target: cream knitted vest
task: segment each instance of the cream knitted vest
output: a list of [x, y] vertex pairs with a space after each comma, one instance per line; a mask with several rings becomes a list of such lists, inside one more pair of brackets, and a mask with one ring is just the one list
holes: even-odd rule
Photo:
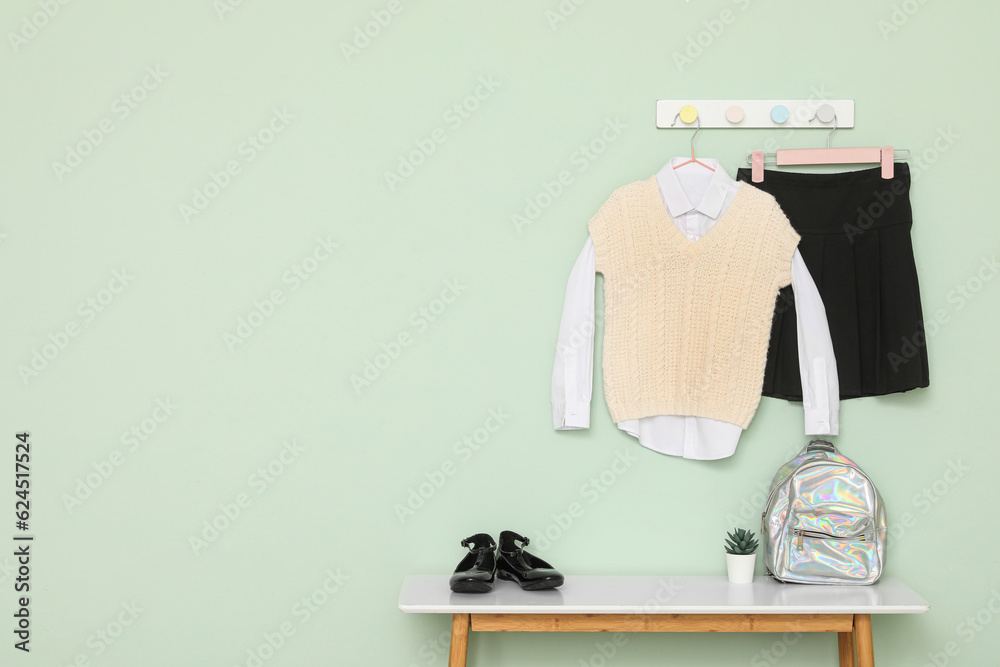
[[596, 270], [604, 275], [605, 319], [603, 362], [605, 397], [614, 422], [659, 415], [687, 415], [711, 418], [747, 427], [759, 403], [777, 290], [790, 283], [792, 257], [799, 238], [772, 196], [743, 182], [730, 205], [706, 235], [692, 243], [677, 228], [665, 208], [654, 177], [619, 187], [587, 225], [595, 248]]

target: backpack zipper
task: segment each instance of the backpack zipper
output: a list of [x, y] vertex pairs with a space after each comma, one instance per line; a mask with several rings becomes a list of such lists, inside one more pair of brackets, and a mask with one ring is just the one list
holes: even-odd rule
[[803, 538], [808, 537], [816, 539], [839, 541], [850, 541], [867, 542], [872, 538], [872, 533], [861, 533], [850, 536], [839, 536], [819, 531], [810, 530], [795, 528], [792, 532], [796, 537], [796, 545], [799, 549], [803, 548]]

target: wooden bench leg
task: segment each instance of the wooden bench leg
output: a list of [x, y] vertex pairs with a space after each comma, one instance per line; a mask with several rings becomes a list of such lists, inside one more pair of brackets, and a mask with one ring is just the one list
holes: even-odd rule
[[838, 643], [840, 662], [840, 667], [855, 667], [854, 632], [838, 632]]
[[470, 614], [453, 614], [449, 656], [449, 667], [466, 667], [467, 654], [470, 623]]
[[868, 614], [855, 614], [855, 621], [854, 632], [856, 644], [858, 667], [874, 667], [874, 652], [871, 621], [871, 616]]

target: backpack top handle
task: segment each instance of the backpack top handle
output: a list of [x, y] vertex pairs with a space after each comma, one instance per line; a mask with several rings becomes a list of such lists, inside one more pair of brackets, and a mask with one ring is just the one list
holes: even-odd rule
[[812, 439], [806, 447], [806, 452], [825, 451], [835, 453], [837, 452], [835, 445], [829, 441], [821, 439]]

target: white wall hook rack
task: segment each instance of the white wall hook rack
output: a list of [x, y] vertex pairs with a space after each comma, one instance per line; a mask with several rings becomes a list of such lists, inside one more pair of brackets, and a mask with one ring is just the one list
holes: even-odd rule
[[836, 126], [840, 129], [854, 127], [854, 100], [779, 99], [759, 100], [718, 99], [714, 100], [658, 100], [656, 107], [656, 128], [692, 128], [697, 118], [701, 129], [714, 128], [816, 128], [829, 127], [834, 123], [829, 114], [831, 107], [836, 119]]

